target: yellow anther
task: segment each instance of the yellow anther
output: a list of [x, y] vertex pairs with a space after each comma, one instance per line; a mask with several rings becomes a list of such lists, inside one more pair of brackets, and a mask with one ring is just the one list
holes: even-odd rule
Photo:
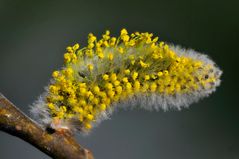
[[99, 52], [98, 55], [99, 58], [102, 59], [104, 58], [104, 54], [101, 52]]
[[158, 37], [155, 37], [152, 42], [157, 42], [158, 41]]
[[86, 105], [86, 101], [84, 99], [80, 99], [82, 100], [79, 100], [79, 105], [84, 106]]
[[99, 105], [99, 99], [98, 98], [94, 98], [92, 102], [97, 105], [98, 103]]
[[108, 80], [109, 79], [109, 75], [105, 74], [101, 77], [105, 80]]
[[73, 110], [81, 114], [82, 112], [83, 114], [83, 109], [80, 107], [74, 107]]
[[105, 98], [107, 96], [105, 92], [100, 92], [99, 95], [100, 96], [103, 98]]
[[120, 81], [117, 80], [113, 82], [114, 86], [116, 86], [120, 85]]
[[122, 87], [121, 86], [117, 86], [116, 88], [116, 92], [119, 94], [123, 93], [122, 92]]
[[79, 87], [82, 88], [86, 88], [86, 83], [79, 83]]
[[114, 46], [116, 42], [116, 38], [114, 37], [113, 36], [110, 40], [110, 45], [113, 46]]
[[145, 75], [144, 78], [145, 80], [149, 80], [150, 78], [150, 76], [149, 75]]
[[73, 98], [69, 98], [68, 100], [69, 104], [74, 105], [77, 103], [77, 100]]
[[94, 67], [92, 64], [88, 64], [87, 66], [89, 71], [92, 71]]
[[128, 35], [122, 35], [121, 38], [124, 42], [128, 42], [130, 38]]
[[87, 119], [92, 120], [94, 119], [94, 116], [91, 114], [87, 114]]
[[139, 61], [141, 62], [139, 62], [141, 66], [141, 67], [145, 68], [149, 67], [149, 64], [145, 63], [141, 60]]
[[119, 47], [118, 50], [121, 54], [124, 53], [124, 49], [121, 47]]
[[121, 80], [126, 83], [128, 82], [128, 79], [129, 78], [125, 77]]
[[157, 84], [153, 82], [150, 86], [150, 90], [153, 92], [155, 92], [157, 88]]
[[163, 74], [166, 76], [170, 73], [166, 70], [164, 70]]
[[152, 74], [151, 77], [152, 79], [156, 79], [158, 77], [156, 75]]
[[51, 109], [55, 109], [55, 105], [52, 103], [48, 103], [48, 107]]
[[85, 95], [87, 96], [85, 97], [89, 97], [94, 95], [93, 94], [91, 91], [87, 91]]
[[130, 74], [130, 70], [129, 69], [125, 69], [127, 70], [124, 70], [124, 72], [126, 75]]
[[140, 82], [136, 80], [134, 84], [134, 87], [135, 91], [139, 91], [140, 87]]
[[80, 95], [84, 96], [85, 95], [87, 91], [86, 88], [80, 88]]
[[108, 58], [111, 62], [112, 61], [114, 57], [113, 53], [109, 53]]
[[104, 41], [103, 43], [105, 47], [109, 47], [109, 45], [108, 41]]
[[112, 83], [106, 83], [105, 86], [108, 90], [112, 90], [113, 86]]
[[129, 33], [127, 31], [124, 27], [121, 31], [121, 35], [125, 35]]
[[135, 46], [136, 42], [135, 40], [131, 39], [129, 42], [130, 47], [131, 46]]
[[73, 74], [73, 69], [71, 68], [66, 68], [64, 74], [65, 72], [65, 75], [69, 77], [70, 76]]
[[50, 92], [54, 94], [57, 94], [59, 89], [59, 88], [53, 85], [50, 85], [49, 88]]
[[100, 104], [100, 110], [104, 111], [106, 109], [106, 105], [104, 104]]
[[138, 73], [137, 72], [133, 72], [132, 77], [133, 80], [136, 80], [138, 76]]
[[127, 82], [129, 83], [126, 83], [126, 87], [127, 89], [131, 89], [132, 87], [131, 83]]
[[65, 53], [64, 56], [64, 61], [65, 63], [69, 63], [71, 61], [71, 57], [69, 53]]
[[112, 82], [116, 80], [117, 80], [117, 75], [114, 73], [112, 73], [110, 78]]
[[160, 42], [159, 45], [161, 49], [164, 45], [164, 42]]
[[90, 49], [94, 48], [94, 43], [89, 43], [88, 46], [89, 50]]
[[80, 45], [78, 43], [74, 45], [72, 49], [75, 51], [75, 50], [79, 49]]
[[89, 130], [90, 129], [92, 128], [91, 124], [89, 123], [85, 123], [85, 128]]
[[93, 91], [97, 94], [101, 93], [100, 92], [100, 88], [98, 86], [94, 86]]
[[96, 37], [91, 33], [89, 33], [88, 38], [88, 43], [93, 43], [96, 39]]
[[56, 78], [59, 77], [59, 71], [55, 71], [52, 73], [52, 77]]
[[108, 30], [106, 30], [105, 35], [110, 35], [110, 31]]
[[107, 93], [110, 98], [113, 98], [115, 94], [115, 92], [111, 90], [110, 89]]
[[73, 48], [69, 46], [65, 49], [70, 53], [73, 52]]
[[160, 77], [163, 75], [163, 72], [160, 71], [160, 73], [159, 71], [157, 75]]

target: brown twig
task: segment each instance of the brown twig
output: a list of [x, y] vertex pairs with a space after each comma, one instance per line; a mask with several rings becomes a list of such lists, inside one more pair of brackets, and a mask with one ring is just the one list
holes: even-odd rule
[[93, 159], [93, 156], [90, 151], [89, 151], [78, 144], [75, 139], [71, 134], [62, 134], [55, 132], [51, 133], [43, 129], [37, 124], [18, 109], [8, 100], [0, 92], [0, 130], [12, 135], [18, 137], [34, 146], [51, 157], [58, 159]]

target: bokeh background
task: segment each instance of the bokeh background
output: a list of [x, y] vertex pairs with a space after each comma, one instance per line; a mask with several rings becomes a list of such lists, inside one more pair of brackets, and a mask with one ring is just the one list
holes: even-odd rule
[[[28, 115], [28, 107], [43, 91], [43, 87], [48, 84], [52, 71], [61, 67], [63, 63], [63, 55], [66, 46], [79, 42], [82, 45], [86, 44], [87, 33], [92, 32], [99, 36], [107, 29], [111, 30], [112, 34], [118, 35], [121, 28], [125, 27], [130, 31], [147, 31], [159, 36], [161, 40], [191, 48], [207, 54], [214, 59], [224, 72], [222, 79], [222, 84], [214, 94], [187, 109], [181, 111], [159, 112], [148, 112], [141, 110], [126, 111], [120, 110], [115, 113], [110, 120], [104, 122], [89, 135], [85, 137], [78, 135], [78, 139], [81, 144], [93, 151], [96, 159], [229, 159], [239, 159], [239, 108], [238, 99], [239, 39], [239, 16], [237, 0], [229, 0], [225, 1], [219, 0], [146, 0], [134, 0], [102, 1], [70, 0], [65, 1], [47, 0], [36, 1], [30, 0], [0, 0], [0, 91]], [[0, 159], [11, 159], [20, 158], [29, 159], [48, 159], [49, 157], [27, 143], [0, 131]]]

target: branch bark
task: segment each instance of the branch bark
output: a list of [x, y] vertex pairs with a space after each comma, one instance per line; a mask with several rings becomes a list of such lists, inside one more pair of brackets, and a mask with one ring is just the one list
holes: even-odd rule
[[36, 123], [24, 114], [5, 97], [0, 93], [0, 130], [12, 135], [20, 138], [25, 141], [29, 143], [51, 157], [57, 159], [93, 159], [92, 153], [78, 144], [75, 138], [70, 134], [63, 134], [55, 132], [51, 133], [43, 129]]

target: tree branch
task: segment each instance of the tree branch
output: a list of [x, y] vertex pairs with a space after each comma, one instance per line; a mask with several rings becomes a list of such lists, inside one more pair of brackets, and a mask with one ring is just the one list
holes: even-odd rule
[[0, 93], [0, 130], [12, 135], [18, 137], [34, 146], [46, 154], [53, 158], [58, 159], [93, 159], [91, 152], [79, 145], [74, 137], [69, 133], [62, 134], [55, 132], [51, 133], [43, 129], [37, 124], [18, 109], [5, 97]]

